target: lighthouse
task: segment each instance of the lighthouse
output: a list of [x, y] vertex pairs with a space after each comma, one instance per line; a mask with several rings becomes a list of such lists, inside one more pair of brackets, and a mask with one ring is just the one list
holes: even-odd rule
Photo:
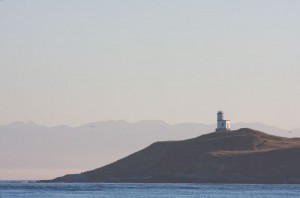
[[217, 114], [217, 125], [216, 132], [229, 132], [230, 130], [230, 120], [225, 120], [224, 117], [224, 113], [221, 111], [220, 110]]

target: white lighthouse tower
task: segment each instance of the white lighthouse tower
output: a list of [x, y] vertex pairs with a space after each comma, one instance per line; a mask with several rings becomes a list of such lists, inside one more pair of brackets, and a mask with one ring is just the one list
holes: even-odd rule
[[216, 132], [229, 132], [230, 130], [230, 120], [224, 120], [224, 113], [221, 111], [220, 110], [217, 114], [217, 125]]

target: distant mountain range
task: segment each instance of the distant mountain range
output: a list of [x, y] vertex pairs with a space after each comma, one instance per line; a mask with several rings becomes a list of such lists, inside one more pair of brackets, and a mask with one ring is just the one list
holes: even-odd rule
[[97, 169], [79, 174], [67, 175], [47, 182], [131, 182], [145, 183], [149, 182], [160, 183], [160, 182], [167, 183], [300, 183], [300, 138], [285, 138], [271, 135], [251, 129], [244, 128], [228, 133], [211, 133], [187, 140], [177, 141], [173, 141], [157, 142], [144, 149], [108, 165]]
[[[87, 170], [105, 165], [130, 154], [147, 146], [156, 141], [179, 140], [196, 137], [205, 133], [214, 131], [216, 126], [196, 123], [185, 123], [170, 125], [162, 121], [156, 120], [150, 121], [142, 121], [134, 123], [130, 123], [125, 121], [111, 121], [91, 123], [74, 128], [67, 126], [46, 127], [30, 122], [28, 123], [16, 122], [6, 125], [0, 126], [0, 179], [49, 179], [64, 173], [74, 173]], [[300, 137], [300, 129], [284, 130], [259, 123], [239, 123], [231, 125], [233, 129], [244, 128], [251, 128], [262, 131], [266, 131], [271, 134], [288, 137]], [[19, 172], [21, 177], [9, 177]]]

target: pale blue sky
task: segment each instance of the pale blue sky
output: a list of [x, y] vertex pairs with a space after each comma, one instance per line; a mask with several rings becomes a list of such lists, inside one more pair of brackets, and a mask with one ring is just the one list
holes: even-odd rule
[[121, 119], [133, 122], [148, 119], [159, 119], [170, 123], [191, 122], [213, 123], [216, 119], [216, 111], [220, 109], [225, 111], [227, 118], [235, 122], [260, 122], [284, 128], [300, 127], [299, 117], [300, 111], [300, 0], [250, 0], [246, 1], [234, 0], [154, 0], [148, 1], [130, 0], [5, 0], [0, 2], [0, 124], [4, 124], [14, 121], [34, 121], [41, 124], [50, 125], [66, 124], [76, 126], [89, 122], [114, 119]]

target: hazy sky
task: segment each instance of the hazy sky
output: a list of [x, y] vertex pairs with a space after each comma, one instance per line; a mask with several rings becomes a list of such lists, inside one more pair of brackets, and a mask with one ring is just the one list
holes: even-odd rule
[[225, 111], [227, 118], [235, 122], [260, 122], [284, 128], [300, 127], [299, 117], [300, 107], [300, 0], [205, 0], [152, 0], [146, 1], [134, 0], [3, 0], [0, 3], [0, 125], [15, 121], [34, 121], [41, 124], [50, 125], [66, 124], [76, 126], [89, 122], [102, 120], [119, 119], [134, 121], [149, 119], [159, 119], [170, 123], [191, 122], [214, 123], [216, 119], [216, 111], [220, 109]]

